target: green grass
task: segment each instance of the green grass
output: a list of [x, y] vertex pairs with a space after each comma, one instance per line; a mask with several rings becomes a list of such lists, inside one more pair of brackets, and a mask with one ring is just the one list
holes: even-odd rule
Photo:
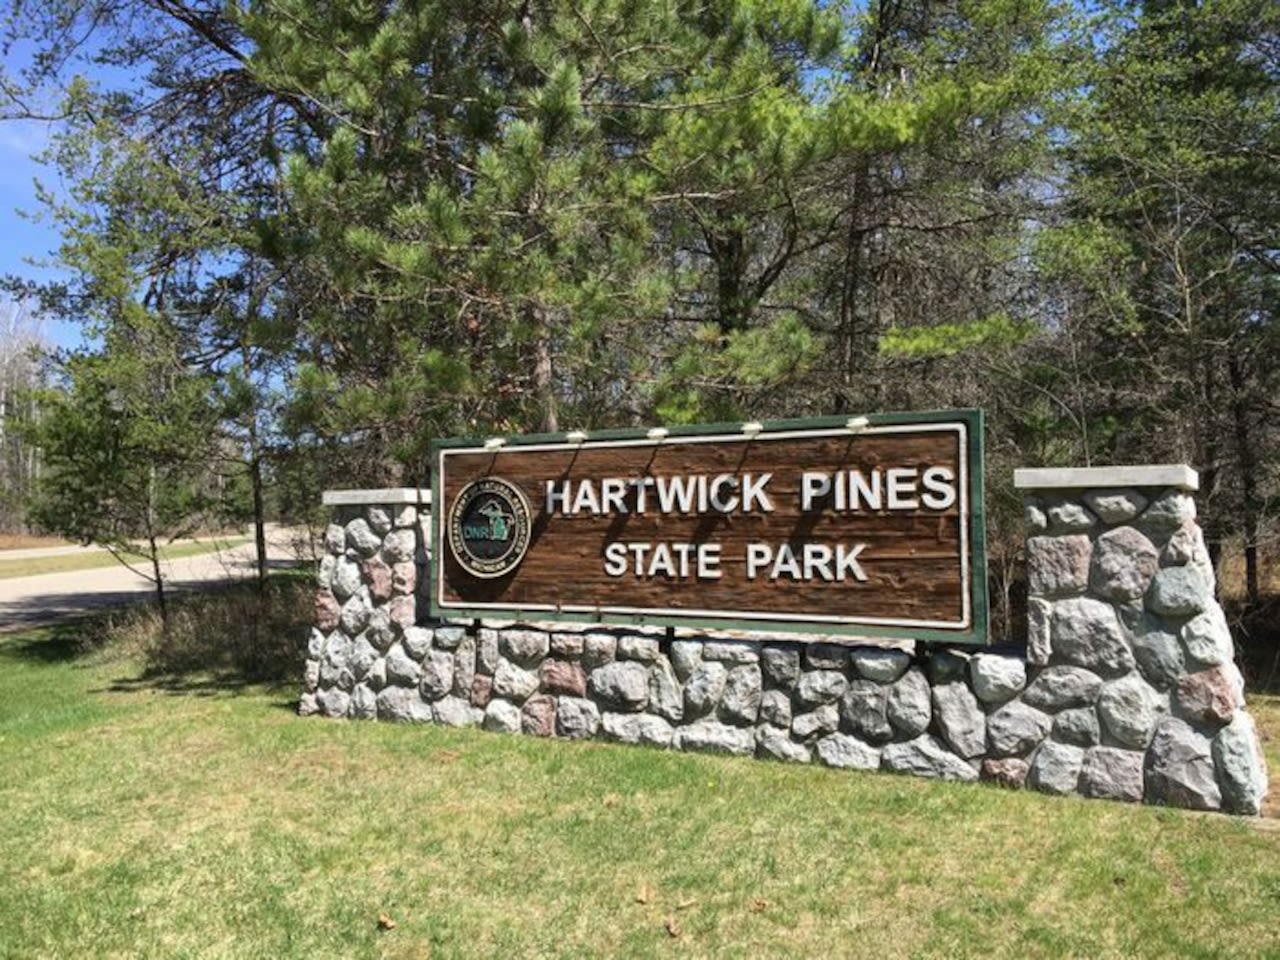
[[[527, 956], [1234, 957], [1280, 957], [1280, 833], [1238, 819], [760, 762], [434, 728], [300, 719], [292, 713], [294, 692], [245, 685], [237, 675], [142, 677], [138, 662], [79, 649], [83, 632], [64, 628], [0, 640], [0, 957], [523, 957]], [[1280, 708], [1273, 698], [1257, 703], [1259, 718], [1275, 730]], [[1273, 769], [1280, 765], [1274, 738], [1267, 744]], [[379, 930], [382, 914], [397, 927]]]
[[[4, 559], [0, 554], [0, 579], [69, 572], [94, 568], [115, 566], [120, 562], [107, 551], [87, 551], [87, 552], [21, 559]], [[247, 542], [248, 537], [235, 537], [214, 539], [193, 543], [183, 543], [167, 547], [162, 550], [162, 560], [173, 560], [216, 552]], [[133, 565], [149, 571], [150, 558], [145, 555], [126, 553], [125, 557]]]

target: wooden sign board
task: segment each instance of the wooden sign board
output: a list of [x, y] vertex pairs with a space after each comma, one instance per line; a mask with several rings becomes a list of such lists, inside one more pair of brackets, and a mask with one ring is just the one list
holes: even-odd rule
[[434, 444], [432, 613], [439, 616], [638, 623], [926, 639], [963, 643], [986, 643], [987, 609], [982, 494], [982, 412], [971, 410], [707, 426], [643, 432], [526, 436], [501, 441], [445, 440]]

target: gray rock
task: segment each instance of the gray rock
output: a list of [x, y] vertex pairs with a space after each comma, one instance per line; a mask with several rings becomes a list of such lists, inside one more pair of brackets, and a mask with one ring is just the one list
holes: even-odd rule
[[600, 726], [600, 714], [596, 705], [586, 698], [562, 697], [558, 698], [556, 718], [557, 732], [559, 736], [571, 739], [585, 739], [594, 737]]
[[662, 658], [655, 663], [649, 675], [649, 711], [657, 714], [673, 722], [678, 722], [682, 719], [684, 711], [682, 690], [672, 667], [667, 659]]
[[555, 632], [551, 634], [549, 642], [551, 655], [561, 658], [581, 658], [585, 645], [584, 637], [580, 634]]
[[477, 668], [479, 672], [488, 675], [494, 675], [501, 658], [497, 631], [490, 629], [480, 629], [477, 638]]
[[456, 650], [465, 640], [470, 639], [474, 649], [475, 642], [474, 638], [468, 638], [465, 628], [453, 626], [438, 626], [433, 630], [435, 647], [444, 650]]
[[326, 553], [321, 559], [316, 581], [317, 587], [322, 590], [333, 588], [338, 562], [338, 556]]
[[396, 634], [396, 629], [391, 618], [390, 611], [385, 607], [379, 607], [374, 610], [370, 616], [365, 635], [369, 641], [380, 651], [385, 652], [395, 640]]
[[789, 728], [792, 720], [792, 712], [790, 699], [784, 690], [767, 690], [762, 695], [759, 716], [762, 723], [784, 728]]
[[388, 509], [382, 506], [373, 505], [368, 507], [366, 514], [369, 526], [379, 537], [389, 531], [393, 525], [392, 518]]
[[761, 652], [761, 660], [764, 676], [769, 684], [789, 690], [794, 687], [800, 674], [800, 651], [794, 648], [764, 646]]
[[414, 560], [417, 546], [415, 532], [411, 529], [396, 529], [387, 534], [382, 542], [382, 555], [384, 559], [393, 564], [399, 562]]
[[1026, 565], [1029, 593], [1034, 596], [1043, 597], [1068, 596], [1083, 593], [1088, 583], [1090, 563], [1091, 541], [1087, 535], [1041, 536], [1029, 538], [1026, 542]]
[[584, 665], [590, 670], [611, 663], [616, 659], [617, 647], [617, 639], [611, 634], [593, 633], [585, 636], [582, 656]]
[[1195, 522], [1187, 522], [1170, 537], [1161, 556], [1162, 565], [1169, 566], [1186, 565], [1196, 562], [1199, 557], [1208, 553], [1204, 545], [1202, 532]]
[[839, 644], [823, 643], [808, 644], [804, 649], [804, 662], [807, 669], [843, 670], [847, 666], [849, 659], [849, 649]]
[[1141, 802], [1144, 792], [1143, 753], [1112, 747], [1094, 747], [1087, 752], [1079, 780], [1079, 792], [1085, 797], [1133, 802]]
[[1052, 726], [1052, 717], [1020, 701], [1013, 701], [993, 712], [987, 719], [987, 733], [989, 752], [997, 757], [1026, 755], [1046, 738]]
[[298, 715], [301, 717], [313, 716], [319, 713], [321, 709], [318, 700], [317, 695], [313, 692], [306, 692], [301, 695], [298, 707]]
[[1052, 606], [1048, 601], [1035, 597], [1029, 597], [1027, 603], [1027, 663], [1034, 666], [1045, 666], [1051, 661], [1051, 636]]
[[433, 646], [434, 634], [432, 630], [426, 628], [414, 626], [404, 630], [401, 640], [402, 645], [408, 655], [414, 659], [421, 660]]
[[1258, 815], [1268, 787], [1268, 772], [1253, 720], [1247, 713], [1240, 710], [1228, 726], [1219, 731], [1212, 743], [1212, 754], [1217, 770], [1217, 779], [1220, 786], [1222, 809], [1235, 814]]
[[660, 654], [660, 648], [659, 641], [653, 637], [633, 635], [624, 635], [618, 639], [616, 654], [619, 659], [628, 660], [634, 660], [649, 663], [657, 660]]
[[379, 658], [372, 664], [363, 681], [372, 689], [376, 691], [382, 690], [386, 685], [386, 664], [384, 659]]
[[1221, 793], [1217, 784], [1211, 742], [1182, 720], [1167, 716], [1159, 724], [1146, 756], [1146, 798], [1149, 802], [1193, 809], [1216, 810], [1221, 808]]
[[499, 636], [499, 649], [503, 656], [519, 665], [527, 667], [535, 665], [548, 656], [550, 639], [548, 634], [540, 631], [511, 629], [501, 632]]
[[1087, 492], [1081, 497], [1090, 510], [1106, 524], [1124, 523], [1138, 516], [1148, 505], [1148, 499], [1134, 489], [1107, 489]]
[[330, 634], [324, 647], [323, 660], [324, 664], [340, 667], [345, 666], [349, 659], [354, 641], [343, 633], [336, 631]]
[[1229, 662], [1234, 658], [1234, 643], [1224, 615], [1219, 605], [1213, 602], [1204, 612], [1190, 620], [1182, 627], [1180, 638], [1187, 660], [1188, 668], [1206, 668]]
[[385, 660], [387, 681], [392, 685], [408, 687], [417, 687], [421, 676], [421, 666], [417, 661], [408, 656], [401, 646], [396, 645], [389, 651]]
[[345, 532], [347, 546], [361, 555], [366, 557], [371, 556], [378, 551], [382, 544], [382, 539], [363, 518], [358, 518], [347, 524]]
[[1035, 503], [1027, 502], [1024, 509], [1024, 525], [1027, 530], [1033, 532], [1041, 532], [1047, 529], [1048, 523], [1048, 518], [1041, 506]]
[[310, 629], [308, 636], [307, 651], [308, 658], [318, 659], [323, 655], [328, 637], [321, 631], [314, 627]]
[[1190, 566], [1164, 568], [1154, 577], [1146, 597], [1146, 603], [1149, 609], [1163, 615], [1177, 617], [1190, 617], [1207, 608], [1212, 601], [1212, 586], [1197, 567]]
[[851, 682], [841, 701], [840, 712], [847, 728], [861, 739], [874, 743], [881, 743], [893, 738], [893, 729], [888, 719], [887, 709], [889, 688], [872, 680], [860, 679]]
[[1053, 666], [1042, 670], [1023, 694], [1022, 700], [1030, 706], [1050, 712], [1093, 704], [1100, 693], [1103, 682], [1097, 675], [1081, 667], [1067, 666]]
[[757, 730], [757, 756], [768, 757], [788, 762], [808, 763], [811, 759], [810, 748], [806, 745], [791, 740], [786, 730], [766, 726]]
[[1169, 689], [1185, 671], [1185, 660], [1182, 646], [1177, 635], [1166, 630], [1152, 618], [1144, 618], [1139, 624], [1134, 636], [1132, 647], [1135, 659], [1144, 678], [1157, 689]]
[[1096, 519], [1088, 509], [1081, 504], [1071, 500], [1064, 500], [1049, 507], [1047, 512], [1050, 528], [1056, 531], [1083, 531], [1092, 528], [1096, 523]]
[[305, 662], [303, 683], [304, 689], [308, 692], [315, 692], [319, 685], [321, 677], [321, 663], [317, 660], [309, 659]]
[[1096, 709], [1091, 706], [1064, 710], [1055, 716], [1051, 736], [1056, 740], [1082, 747], [1091, 747], [1100, 743], [1101, 729]]
[[[427, 700], [436, 700], [454, 691], [455, 663], [453, 655], [449, 652], [432, 650], [423, 660], [420, 687], [423, 698]], [[466, 684], [469, 691], [470, 684]]]
[[1035, 752], [1028, 775], [1029, 784], [1041, 792], [1058, 795], [1075, 793], [1086, 751], [1078, 747], [1046, 739]]
[[1073, 598], [1055, 603], [1051, 630], [1053, 654], [1072, 664], [1090, 669], [1104, 676], [1119, 676], [1132, 670], [1135, 663], [1114, 608], [1110, 604], [1089, 598]]
[[342, 554], [345, 549], [345, 529], [340, 525], [331, 523], [327, 526], [324, 538], [325, 548], [327, 553], [335, 555]]
[[379, 651], [367, 640], [367, 632], [358, 637], [352, 642], [347, 660], [348, 665], [354, 677], [358, 680], [362, 680], [379, 658]]
[[447, 696], [431, 705], [431, 713], [437, 723], [455, 727], [475, 726], [482, 721], [484, 713], [470, 704], [469, 700], [461, 697]]
[[724, 692], [728, 671], [722, 663], [713, 661], [700, 664], [687, 681], [684, 688], [684, 717], [700, 717], [711, 713], [719, 704]]
[[362, 587], [343, 604], [340, 616], [340, 624], [344, 632], [351, 637], [359, 635], [369, 624], [372, 613], [372, 602], [367, 589]]
[[649, 670], [645, 664], [635, 661], [616, 661], [604, 665], [591, 672], [588, 681], [588, 688], [592, 695], [606, 706], [617, 710], [628, 711], [642, 710], [648, 704]]
[[1143, 750], [1149, 743], [1160, 715], [1163, 704], [1158, 694], [1138, 674], [1134, 673], [1106, 685], [1101, 692], [1098, 703], [1098, 711], [1104, 727], [1121, 745]]
[[1026, 662], [1020, 658], [988, 653], [979, 653], [970, 660], [970, 676], [975, 694], [983, 703], [998, 704], [1010, 700], [1026, 687]]
[[744, 664], [733, 668], [728, 672], [717, 716], [723, 721], [738, 724], [755, 724], [758, 717], [762, 692], [762, 680], [760, 668], [755, 664]]
[[454, 675], [453, 692], [460, 697], [470, 697], [473, 689], [476, 672], [476, 640], [472, 637], [466, 637], [453, 652], [453, 671]]
[[376, 713], [379, 720], [395, 722], [431, 722], [432, 714], [429, 708], [414, 689], [392, 686], [384, 689], [376, 695]]
[[819, 760], [828, 767], [867, 770], [879, 769], [881, 761], [881, 752], [879, 748], [868, 745], [851, 736], [841, 733], [834, 733], [816, 742], [815, 747]]
[[703, 661], [717, 661], [732, 664], [753, 664], [758, 663], [760, 646], [756, 641], [724, 641], [716, 642], [708, 641], [703, 644], [702, 657]]
[[354, 673], [344, 664], [340, 665], [325, 662], [320, 665], [319, 676], [319, 686], [326, 689], [330, 688], [339, 689], [345, 692], [350, 692], [355, 683]]
[[939, 731], [955, 752], [966, 759], [979, 756], [986, 751], [986, 718], [976, 698], [966, 684], [958, 681], [934, 687], [932, 692], [933, 708]]
[[676, 730], [672, 744], [678, 749], [685, 750], [746, 755], [754, 753], [755, 747], [755, 734], [752, 728], [731, 726], [707, 719]]
[[848, 682], [843, 673], [836, 671], [806, 671], [801, 676], [795, 690], [795, 699], [801, 704], [808, 706], [815, 706], [836, 701], [843, 695], [848, 686]]
[[1151, 503], [1140, 519], [1143, 526], [1153, 531], [1167, 534], [1171, 533], [1196, 518], [1196, 508], [1194, 499], [1188, 494], [1171, 489]]
[[949, 751], [943, 743], [933, 736], [926, 734], [911, 741], [890, 744], [883, 749], [881, 757], [881, 768], [891, 771], [947, 780], [964, 781], [977, 781], [978, 773], [970, 764]]
[[798, 715], [792, 721], [791, 730], [799, 740], [806, 740], [818, 734], [828, 734], [836, 731], [839, 725], [840, 716], [837, 707], [833, 704], [826, 704], [808, 713]]
[[502, 657], [493, 678], [492, 691], [495, 696], [509, 699], [517, 703], [521, 703], [538, 690], [540, 680], [537, 672], [525, 669]]
[[350, 716], [354, 719], [374, 719], [377, 713], [376, 692], [363, 684], [357, 684], [352, 691], [351, 696]]
[[641, 744], [666, 748], [672, 744], [673, 730], [672, 726], [660, 717], [650, 714], [623, 714], [606, 712], [601, 715], [601, 729], [605, 737], [612, 740], [633, 745]]
[[1136, 529], [1126, 526], [1111, 530], [1099, 537], [1095, 545], [1089, 575], [1089, 587], [1095, 594], [1116, 601], [1127, 601], [1143, 597], [1159, 567], [1159, 553], [1149, 539]]
[[491, 700], [485, 710], [482, 725], [484, 729], [494, 732], [517, 733], [521, 732], [521, 712], [519, 707], [506, 700], [496, 698]]
[[967, 674], [969, 655], [955, 651], [937, 650], [931, 654], [926, 662], [926, 671], [931, 684], [939, 686], [963, 679]]
[[670, 649], [670, 660], [677, 676], [682, 682], [686, 682], [702, 661], [702, 645], [701, 641], [677, 640], [672, 642]]
[[855, 669], [863, 678], [882, 684], [889, 684], [895, 682], [905, 673], [911, 662], [910, 655], [900, 650], [859, 647], [850, 650], [850, 657]]
[[931, 689], [921, 669], [917, 666], [913, 666], [889, 689], [886, 708], [886, 716], [899, 737], [911, 739], [926, 731], [932, 719]]

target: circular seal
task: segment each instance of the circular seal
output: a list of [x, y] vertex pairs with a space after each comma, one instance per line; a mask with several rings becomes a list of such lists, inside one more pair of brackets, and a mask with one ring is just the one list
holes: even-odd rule
[[468, 483], [455, 499], [448, 516], [448, 538], [454, 557], [467, 573], [479, 578], [491, 579], [505, 575], [521, 562], [528, 548], [531, 524], [531, 508], [522, 491], [508, 481], [493, 476]]

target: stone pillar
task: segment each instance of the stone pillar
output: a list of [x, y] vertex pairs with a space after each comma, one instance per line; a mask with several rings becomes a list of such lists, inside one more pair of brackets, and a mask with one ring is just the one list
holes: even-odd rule
[[1015, 483], [1025, 496], [1029, 634], [1027, 661], [1039, 708], [1054, 715], [1052, 734], [1044, 746], [1079, 768], [1077, 791], [1092, 796], [1245, 814], [1258, 814], [1268, 784], [1265, 764], [1252, 719], [1245, 710], [1243, 679], [1235, 664], [1233, 642], [1215, 594], [1214, 573], [1196, 517], [1197, 472], [1180, 466], [1016, 470]]
[[389, 683], [416, 686], [421, 667], [403, 645], [414, 643], [412, 630], [426, 613], [427, 596], [425, 580], [430, 551], [430, 490], [413, 489], [325, 491], [322, 501], [334, 511], [325, 535], [325, 553], [319, 568], [314, 623], [310, 636], [300, 711], [304, 715], [318, 712], [333, 717], [374, 717], [380, 696]]

